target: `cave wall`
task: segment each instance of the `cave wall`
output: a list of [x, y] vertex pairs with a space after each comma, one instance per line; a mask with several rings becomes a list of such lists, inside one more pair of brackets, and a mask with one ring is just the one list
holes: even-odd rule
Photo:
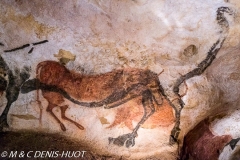
[[[176, 159], [178, 155], [178, 148], [183, 146], [183, 137], [199, 123], [209, 117], [225, 114], [214, 121], [214, 135], [228, 135], [234, 138], [240, 137], [237, 133], [237, 127], [225, 132], [217, 126], [228, 121], [225, 116], [234, 116], [239, 104], [239, 77], [238, 61], [240, 46], [240, 18], [239, 13], [240, 3], [236, 0], [222, 1], [224, 0], [194, 1], [186, 0], [179, 2], [172, 0], [148, 0], [116, 1], [86, 0], [82, 1], [72, 0], [67, 1], [3, 0], [0, 3], [0, 50], [2, 59], [0, 64], [3, 84], [8, 83], [8, 89], [1, 85], [2, 94], [0, 104], [1, 117], [7, 116], [8, 128], [2, 118], [3, 130], [20, 130], [24, 129], [61, 134], [89, 144], [98, 154], [122, 156], [126, 158], [137, 158], [155, 157], [165, 159]], [[162, 101], [158, 106], [155, 101], [156, 112], [138, 129], [134, 145], [129, 147], [114, 141], [110, 144], [109, 137], [115, 138], [130, 133], [139, 122], [144, 112], [143, 107], [146, 102], [141, 99], [149, 96], [142, 85], [130, 93], [139, 96], [108, 110], [104, 103], [98, 107], [87, 107], [83, 105], [79, 105], [65, 99], [63, 103], [56, 93], [39, 93], [41, 105], [37, 99], [36, 87], [27, 93], [20, 93], [22, 85], [25, 81], [35, 79], [37, 66], [40, 62], [49, 60], [62, 63], [61, 67], [57, 65], [49, 65], [43, 74], [53, 73], [45, 82], [54, 85], [58, 84], [67, 91], [73, 91], [72, 97], [89, 103], [98, 101], [109, 95], [108, 91], [121, 91], [133, 85], [134, 79], [149, 86], [156, 85], [150, 80], [158, 80], [162, 89], [160, 95]], [[179, 95], [173, 92], [173, 88], [179, 78], [196, 68], [207, 56], [217, 41], [226, 38], [218, 54], [216, 58], [204, 73], [189, 79], [180, 85]], [[174, 126], [177, 122], [175, 104], [180, 97], [184, 103], [180, 116], [180, 132], [177, 143], [168, 143]], [[61, 117], [62, 107], [56, 107], [52, 110], [64, 125], [66, 131], [47, 110], [49, 101], [59, 104], [69, 106], [65, 115], [83, 126], [84, 130], [78, 125], [65, 120]], [[92, 77], [79, 90], [77, 80], [80, 76], [73, 76], [74, 80], [68, 83], [57, 78], [53, 78], [55, 73], [64, 77], [81, 74]], [[224, 13], [229, 26], [225, 28], [219, 25], [217, 18], [217, 11], [219, 7], [231, 7], [231, 14]], [[13, 95], [12, 104], [8, 106], [9, 99], [7, 95]], [[69, 70], [73, 70], [74, 74], [68, 74], [63, 66]], [[92, 91], [82, 92], [88, 87], [92, 87]], [[123, 70], [118, 79], [116, 71]], [[112, 97], [119, 97], [123, 99], [118, 93]], [[3, 110], [9, 106], [9, 113]], [[106, 81], [106, 87], [101, 88]], [[134, 67], [138, 70], [130, 70]], [[103, 98], [96, 96], [100, 94]]]

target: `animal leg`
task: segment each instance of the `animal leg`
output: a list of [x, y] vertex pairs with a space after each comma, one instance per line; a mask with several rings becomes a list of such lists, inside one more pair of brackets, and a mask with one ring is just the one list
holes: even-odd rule
[[6, 106], [3, 112], [0, 117], [0, 131], [4, 130], [2, 129], [6, 127], [7, 129], [9, 126], [7, 122], [7, 116], [10, 109], [10, 107], [12, 103], [13, 102], [10, 102], [8, 101]]
[[53, 112], [52, 109], [57, 106], [58, 105], [56, 105], [49, 103], [48, 108], [47, 106], [47, 110], [54, 118], [59, 124], [62, 130], [65, 131], [66, 131], [66, 127], [64, 125], [57, 117]]
[[[180, 114], [182, 109], [184, 105], [184, 103], [181, 98], [185, 96], [187, 94], [188, 88], [186, 81], [185, 79], [183, 82], [184, 84], [186, 89], [185, 90], [183, 94], [182, 95], [178, 94], [178, 97], [173, 99], [172, 102], [174, 104], [175, 108], [174, 107], [175, 111], [176, 122], [171, 132], [169, 143], [172, 144], [173, 144], [178, 141], [179, 140], [177, 140], [181, 130], [180, 127]], [[180, 106], [178, 107], [175, 106]]]
[[9, 127], [7, 121], [7, 119], [8, 113], [12, 104], [12, 103], [16, 101], [19, 95], [20, 90], [20, 86], [25, 82], [25, 80], [29, 78], [28, 68], [26, 67], [25, 66], [25, 71], [19, 72], [18, 72], [14, 75], [11, 70], [9, 70], [7, 65], [5, 63], [1, 56], [0, 57], [0, 67], [2, 64], [4, 68], [8, 70], [9, 82], [9, 83], [6, 90], [7, 105], [6, 106], [0, 117], [0, 131], [3, 130], [4, 127]]
[[137, 136], [137, 132], [141, 125], [155, 112], [155, 108], [153, 104], [153, 96], [150, 90], [147, 90], [143, 92], [142, 97], [142, 102], [144, 110], [144, 114], [142, 118], [135, 128], [134, 129], [132, 133], [125, 134], [120, 136], [116, 138], [109, 137], [109, 143], [112, 143], [116, 145], [121, 146], [126, 145], [126, 147], [134, 146], [135, 144], [135, 137]]
[[153, 100], [154, 100], [157, 105], [161, 105], [163, 102], [163, 97], [165, 94], [163, 89], [160, 84], [158, 80], [154, 81], [152, 85], [150, 85], [152, 84], [148, 85], [149, 90], [151, 90]]
[[41, 101], [37, 100], [36, 101], [40, 110], [39, 121], [40, 125], [42, 125], [42, 113], [43, 107]]
[[170, 146], [171, 145], [177, 142], [178, 142], [178, 137], [180, 133], [181, 129], [180, 128], [180, 114], [179, 114], [177, 115], [176, 116], [176, 122], [171, 132], [170, 138], [169, 141]]
[[[154, 101], [158, 106], [162, 104], [163, 103], [163, 99], [164, 95], [166, 97], [163, 87], [161, 86], [158, 76], [160, 75], [156, 76], [155, 74], [149, 74], [149, 81], [147, 85], [148, 89], [151, 91], [152, 95], [152, 97]], [[164, 70], [160, 73], [161, 74]]]
[[180, 95], [179, 93], [178, 97], [175, 98], [171, 100], [172, 102], [178, 99], [180, 99], [186, 95], [188, 90], [188, 86], [187, 85], [186, 80], [184, 80], [183, 83], [184, 84], [186, 89], [185, 89], [184, 93]]
[[142, 118], [133, 131], [133, 133], [137, 132], [137, 131], [144, 122], [155, 112], [155, 108], [153, 102], [153, 96], [150, 90], [146, 90], [143, 94], [142, 102], [144, 110], [144, 114]]
[[72, 123], [76, 125], [79, 129], [84, 130], [84, 127], [76, 122], [72, 120], [67, 117], [66, 117], [65, 113], [68, 107], [69, 106], [65, 105], [60, 107], [61, 109], [61, 115], [62, 119], [67, 120]]

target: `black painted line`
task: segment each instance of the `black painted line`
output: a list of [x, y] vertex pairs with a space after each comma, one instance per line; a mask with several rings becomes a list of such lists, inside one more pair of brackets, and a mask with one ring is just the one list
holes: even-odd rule
[[3, 52], [12, 52], [18, 50], [23, 49], [30, 46], [30, 44], [26, 44], [20, 47], [15, 48], [10, 50], [6, 50]]
[[45, 41], [35, 42], [37, 43], [32, 43], [33, 45], [37, 45], [42, 44], [48, 42], [48, 40], [43, 40]]
[[28, 54], [31, 54], [34, 48], [33, 46], [29, 51]]

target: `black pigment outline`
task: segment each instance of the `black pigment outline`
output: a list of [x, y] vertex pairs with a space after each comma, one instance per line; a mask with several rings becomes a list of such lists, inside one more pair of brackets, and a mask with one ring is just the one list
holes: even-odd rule
[[[8, 123], [7, 122], [7, 116], [9, 111], [12, 104], [12, 103], [16, 101], [19, 95], [21, 86], [30, 76], [29, 72], [30, 70], [28, 67], [24, 66], [23, 70], [20, 72], [16, 67], [15, 71], [18, 71], [13, 74], [13, 72], [9, 67], [0, 54], [0, 68], [3, 68], [7, 73], [9, 81], [6, 90], [6, 94], [7, 104], [2, 113], [0, 117], [0, 131], [2, 131], [4, 127], [9, 127]], [[26, 44], [19, 47], [12, 49], [3, 51], [6, 52], [12, 52], [18, 50], [23, 49], [30, 46], [30, 44]], [[48, 42], [48, 40], [37, 42], [32, 44], [35, 45], [37, 45], [42, 44]], [[0, 46], [4, 46], [4, 44], [0, 42]], [[31, 53], [33, 49], [32, 48], [29, 52]]]
[[[19, 47], [12, 49], [8, 50], [4, 50], [4, 52], [11, 52], [19, 50], [26, 48], [30, 46], [30, 44], [27, 44], [23, 45]], [[48, 42], [48, 40], [44, 40], [39, 42], [33, 43], [31, 44], [35, 46], [36, 45], [42, 44]], [[32, 52], [34, 48], [32, 47], [28, 53], [32, 53]]]
[[[184, 106], [184, 104], [179, 93], [179, 88], [182, 83], [187, 80], [195, 76], [201, 75], [207, 68], [209, 66], [210, 66], [214, 59], [215, 59], [218, 52], [221, 48], [225, 40], [226, 36], [224, 35], [224, 37], [217, 40], [217, 42], [213, 44], [213, 45], [207, 54], [207, 57], [199, 64], [198, 64], [197, 68], [196, 68], [184, 75], [177, 79], [176, 83], [174, 84], [173, 91], [178, 98], [179, 96], [179, 103], [181, 107], [179, 108], [175, 108], [176, 114], [175, 112], [176, 119], [176, 123], [174, 127], [171, 132], [170, 141], [170, 143], [179, 141], [177, 140], [180, 132], [180, 117], [181, 111]], [[218, 23], [221, 27], [224, 30], [219, 33], [223, 33], [223, 34], [227, 33], [227, 32], [229, 28], [229, 24], [225, 16], [224, 17], [224, 13], [229, 13], [227, 14], [232, 15], [234, 14], [232, 10], [230, 8], [226, 7], [219, 7], [216, 12], [217, 12], [217, 15], [216, 19]]]
[[[119, 91], [114, 92], [109, 96], [103, 100], [98, 102], [80, 102], [70, 96], [67, 92], [62, 89], [58, 88], [57, 86], [53, 86], [42, 83], [37, 79], [32, 79], [27, 81], [22, 85], [21, 89], [21, 93], [27, 93], [36, 90], [40, 89], [44, 91], [56, 92], [62, 95], [67, 99], [76, 104], [87, 107], [92, 108], [99, 107], [103, 107], [106, 109], [114, 108], [124, 103], [125, 103], [134, 98], [142, 96], [142, 103], [144, 110], [144, 114], [142, 118], [138, 123], [132, 132], [127, 134], [122, 135], [116, 138], [109, 137], [109, 142], [119, 146], [124, 146], [129, 147], [135, 145], [135, 139], [137, 135], [137, 132], [140, 127], [155, 111], [154, 102], [158, 105], [162, 105], [163, 101], [162, 95], [168, 101], [171, 106], [171, 103], [165, 94], [158, 77], [157, 74], [149, 70], [143, 72], [147, 72], [148, 78], [142, 82], [134, 84], [129, 87]], [[115, 78], [119, 78], [119, 76], [123, 76], [123, 71], [118, 71], [114, 77]], [[161, 102], [159, 103], [155, 96], [156, 92], [158, 97], [161, 97]], [[152, 81], [156, 82], [156, 86], [148, 86]], [[60, 122], [60, 126], [65, 128], [63, 124]], [[61, 111], [65, 113], [65, 110]], [[76, 125], [76, 122], [72, 122]], [[130, 97], [127, 96], [130, 94]], [[58, 120], [58, 124], [59, 122], [60, 120]]]

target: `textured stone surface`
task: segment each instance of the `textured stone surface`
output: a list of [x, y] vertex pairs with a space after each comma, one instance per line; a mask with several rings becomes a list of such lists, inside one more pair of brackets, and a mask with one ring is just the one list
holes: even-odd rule
[[206, 119], [198, 124], [195, 128], [188, 133], [185, 138], [182, 152], [181, 159], [186, 160], [188, 159], [203, 160], [203, 159], [208, 160], [218, 159], [219, 156], [221, 152], [224, 147], [232, 138], [230, 135], [218, 136], [214, 135], [211, 131], [209, 127], [210, 123], [210, 119]]

